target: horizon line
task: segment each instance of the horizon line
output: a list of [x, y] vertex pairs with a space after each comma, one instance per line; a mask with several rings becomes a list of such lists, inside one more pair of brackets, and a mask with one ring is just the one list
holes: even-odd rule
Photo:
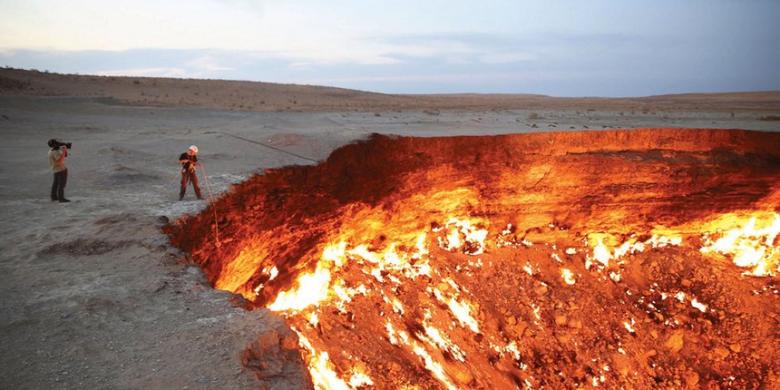
[[188, 77], [115, 74], [72, 73], [42, 70], [35, 68], [21, 68], [3, 65], [0, 69], [5, 70], [31, 72], [50, 75], [67, 76], [113, 78], [188, 81], [208, 81], [264, 84], [327, 88], [366, 93], [394, 96], [460, 96], [467, 95], [490, 96], [529, 96], [564, 99], [581, 99], [585, 98], [602, 99], [631, 99], [676, 96], [693, 95], [745, 94], [772, 93], [780, 93], [780, 89], [723, 91], [709, 92], [695, 92], [697, 91], [667, 93], [644, 95], [608, 96], [590, 95], [562, 96], [531, 92], [472, 92], [468, 91], [440, 93], [433, 92], [429, 93], [394, 93], [363, 89], [349, 88], [323, 84], [292, 83], [245, 79], [233, 79], [216, 77], [212, 78], [206, 77]]

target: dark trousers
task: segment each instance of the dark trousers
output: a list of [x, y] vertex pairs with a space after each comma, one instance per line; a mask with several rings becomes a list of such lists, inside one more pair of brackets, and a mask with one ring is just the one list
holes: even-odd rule
[[67, 169], [59, 172], [55, 172], [54, 175], [53, 182], [51, 190], [51, 200], [55, 201], [65, 199], [64, 195], [64, 191], [67, 181]]
[[192, 183], [195, 193], [198, 199], [202, 199], [201, 192], [199, 186], [197, 174], [194, 170], [182, 170], [181, 180], [180, 195], [179, 194], [180, 201], [184, 197], [186, 190], [188, 181]]

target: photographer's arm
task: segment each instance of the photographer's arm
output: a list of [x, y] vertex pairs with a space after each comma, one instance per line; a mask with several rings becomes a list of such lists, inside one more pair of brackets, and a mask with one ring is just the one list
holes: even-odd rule
[[55, 154], [54, 154], [56, 163], [62, 163], [67, 156], [67, 148], [60, 148], [55, 150]]

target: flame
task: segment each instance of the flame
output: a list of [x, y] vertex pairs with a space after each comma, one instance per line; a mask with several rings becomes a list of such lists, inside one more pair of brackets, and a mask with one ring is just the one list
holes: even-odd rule
[[606, 235], [602, 233], [596, 233], [588, 235], [588, 239], [593, 249], [593, 258], [604, 266], [608, 266], [611, 258], [612, 260], [612, 255], [610, 249], [606, 246], [604, 242]]
[[[356, 296], [369, 296], [371, 288], [359, 283], [349, 287], [341, 275], [349, 265], [363, 267], [378, 285], [403, 285], [401, 279], [438, 278], [441, 270], [432, 266], [429, 239], [434, 236], [441, 250], [473, 256], [491, 251], [491, 241], [498, 247], [508, 245], [497, 238], [507, 235], [506, 229], [496, 233], [494, 242], [486, 220], [460, 216], [447, 218], [445, 223], [427, 230], [414, 230], [400, 234], [406, 240], [386, 242], [380, 250], [373, 249], [370, 243], [348, 244], [355, 239], [339, 234], [331, 244], [325, 246], [313, 272], [299, 274], [291, 289], [279, 293], [274, 301], [266, 306], [272, 310], [293, 314], [313, 307], [332, 306], [342, 313], [349, 313], [348, 307]], [[622, 280], [620, 270], [613, 268], [628, 261], [628, 256], [646, 251], [703, 242], [700, 252], [707, 255], [717, 254], [731, 257], [737, 266], [750, 268], [753, 275], [771, 275], [777, 268], [777, 238], [780, 233], [780, 217], [776, 213], [755, 212], [723, 215], [674, 227], [659, 226], [646, 233], [615, 234], [603, 232], [588, 233], [586, 242], [591, 249], [585, 254], [586, 268], [593, 259], [600, 268], [609, 269], [607, 277], [619, 284]], [[453, 380], [453, 373], [459, 371], [451, 365], [457, 363], [466, 364], [467, 353], [433, 322], [434, 313], [426, 308], [420, 332], [415, 334], [417, 342], [406, 331], [397, 330], [395, 320], [388, 318], [384, 324], [387, 340], [392, 345], [406, 348], [421, 360], [424, 368], [446, 388], [455, 389], [459, 387]], [[316, 388], [340, 389], [374, 386], [374, 381], [363, 369], [356, 366], [343, 368], [339, 371], [349, 373], [348, 379], [342, 379], [329, 359], [329, 355], [303, 336], [305, 329], [299, 332], [302, 348], [308, 351], [307, 363]], [[468, 293], [451, 278], [445, 276], [437, 286], [428, 288], [429, 294], [446, 307], [456, 324], [476, 334], [481, 332], [474, 305], [465, 297]], [[389, 311], [400, 318], [408, 315], [404, 303], [396, 296], [380, 287]], [[495, 346], [496, 351], [509, 354], [520, 363], [521, 354], [513, 341], [503, 347]], [[560, 276], [565, 285], [575, 285], [575, 273], [569, 266], [560, 268]], [[304, 316], [311, 329], [318, 329], [320, 322], [317, 312], [310, 312]], [[528, 261], [519, 268], [531, 277], [538, 273]], [[541, 326], [541, 307], [531, 302], [532, 314]], [[708, 312], [708, 306], [693, 298], [690, 305], [702, 312]], [[622, 323], [629, 333], [636, 334], [635, 321], [631, 319]], [[579, 252], [575, 247], [566, 247], [567, 260]], [[556, 263], [567, 263], [553, 252], [548, 256]], [[478, 270], [481, 266], [482, 259], [465, 263]], [[685, 292], [678, 291], [675, 296], [681, 303], [687, 299]], [[451, 362], [445, 360], [434, 350], [449, 354]], [[275, 277], [278, 272], [275, 268], [263, 271]], [[376, 229], [381, 229], [376, 219], [369, 223]], [[602, 376], [594, 379], [599, 385], [604, 383]], [[245, 261], [246, 254], [241, 253], [238, 261]], [[636, 238], [642, 235], [650, 237], [642, 241]]]
[[566, 268], [562, 268], [561, 271], [561, 276], [564, 281], [567, 285], [572, 285], [576, 283], [576, 281], [573, 272]]
[[[639, 234], [635, 232], [630, 237], [621, 242], [619, 236], [604, 232], [588, 233], [586, 242], [592, 247], [592, 258], [598, 261], [601, 267], [609, 267], [612, 261], [619, 263], [628, 255], [643, 252], [648, 248], [663, 248], [669, 246], [680, 246], [682, 243], [682, 237], [678, 232], [667, 229], [660, 233], [661, 229], [654, 229], [650, 238], [644, 241], [640, 241], [635, 237]], [[590, 269], [590, 262], [591, 256], [586, 257], [586, 267]], [[646, 234], [643, 231], [638, 233]]]
[[300, 345], [310, 354], [309, 359], [309, 371], [315, 388], [319, 390], [349, 390], [353, 388], [342, 380], [335, 371], [332, 364], [329, 360], [329, 356], [327, 352], [318, 352], [312, 346], [309, 340], [293, 327], [293, 329], [298, 335]]
[[316, 269], [313, 273], [305, 273], [299, 276], [295, 283], [296, 287], [287, 291], [280, 292], [274, 301], [267, 306], [270, 310], [279, 311], [299, 311], [323, 301], [326, 300], [331, 293], [330, 285], [331, 279], [330, 268], [343, 266], [344, 262], [346, 243], [341, 242], [335, 245], [330, 245], [324, 248], [321, 259], [317, 264]]
[[413, 346], [414, 353], [418, 355], [424, 362], [425, 368], [431, 372], [441, 383], [445, 385], [447, 389], [454, 390], [458, 389], [451, 381], [444, 371], [442, 365], [431, 357], [429, 353], [422, 347], [415, 343]]
[[425, 331], [425, 335], [418, 335], [425, 339], [440, 349], [448, 352], [452, 355], [454, 359], [461, 362], [465, 362], [465, 354], [457, 345], [453, 343], [434, 326], [427, 324], [424, 327]]
[[473, 219], [472, 220], [461, 218], [450, 218], [446, 224], [447, 233], [445, 237], [439, 237], [439, 246], [448, 251], [453, 251], [461, 249], [464, 253], [477, 256], [485, 251], [485, 240], [488, 234], [488, 230], [479, 226], [485, 223], [483, 220]]
[[352, 374], [349, 381], [349, 386], [353, 388], [357, 388], [363, 386], [370, 386], [374, 384], [371, 378], [363, 372], [357, 371]]
[[[258, 245], [249, 245], [243, 249], [234, 260], [230, 262], [214, 283], [216, 288], [228, 291], [237, 291], [250, 279], [252, 275], [261, 265], [268, 254], [266, 249]], [[251, 297], [246, 298], [251, 300]]]
[[707, 233], [704, 240], [704, 244], [700, 249], [703, 254], [717, 253], [731, 258], [736, 266], [749, 269], [748, 273], [757, 276], [765, 276], [774, 275], [778, 272], [780, 265], [780, 249], [777, 242], [777, 238], [780, 233], [780, 214], [773, 212], [756, 212], [752, 213], [731, 213], [720, 216], [711, 221], [705, 223], [703, 227]]
[[708, 306], [700, 302], [695, 298], [691, 300], [691, 305], [697, 309], [702, 312], [706, 312], [708, 308]]
[[329, 293], [329, 284], [331, 280], [331, 275], [328, 269], [318, 264], [316, 271], [312, 273], [301, 274], [295, 283], [296, 288], [286, 291], [280, 292], [274, 301], [267, 306], [270, 310], [277, 311], [299, 311], [323, 301], [326, 299]]
[[[390, 168], [408, 168], [429, 160], [432, 165], [373, 182], [378, 173], [338, 158], [321, 166], [268, 174], [247, 185], [238, 202], [226, 204], [230, 219], [234, 242], [212, 250], [207, 235], [192, 253], [217, 288], [232, 291], [281, 314], [299, 336], [299, 347], [317, 389], [388, 388], [568, 388], [598, 386], [679, 387], [677, 382], [649, 383], [641, 375], [623, 376], [648, 364], [642, 348], [656, 348], [668, 332], [685, 331], [685, 346], [700, 328], [715, 329], [700, 345], [716, 345], [730, 321], [712, 319], [740, 311], [702, 290], [703, 280], [682, 281], [713, 270], [729, 277], [728, 283], [754, 282], [727, 291], [752, 291], [754, 295], [737, 297], [757, 308], [775, 293], [770, 282], [780, 266], [780, 216], [776, 211], [780, 194], [771, 175], [750, 171], [723, 179], [753, 186], [751, 173], [770, 187], [764, 191], [755, 188], [702, 206], [687, 195], [706, 193], [711, 189], [679, 172], [705, 171], [701, 150], [688, 133], [678, 140], [697, 153], [691, 159], [677, 157], [678, 150], [663, 137], [659, 143], [673, 150], [653, 150], [652, 158], [637, 158], [627, 147], [635, 133], [610, 146], [589, 138], [569, 145], [575, 152], [559, 148], [563, 135], [524, 145], [507, 137], [507, 151], [469, 154], [453, 148], [467, 163], [440, 160], [449, 142], [435, 140], [433, 149], [400, 149], [388, 155]], [[728, 362], [707, 360], [707, 352], [692, 355], [684, 348], [671, 360], [661, 353], [651, 360], [657, 372], [684, 372], [675, 365], [696, 360], [719, 368]], [[766, 348], [755, 346], [756, 360], [767, 366]], [[534, 150], [516, 161], [515, 150]], [[686, 274], [669, 275], [671, 263]], [[767, 278], [765, 285], [740, 273]], [[358, 176], [372, 179], [366, 183], [353, 183]], [[458, 147], [473, 151], [467, 139]], [[387, 194], [373, 194], [375, 186], [385, 189]], [[629, 166], [620, 159], [643, 161]], [[595, 153], [581, 153], [598, 143]], [[778, 340], [765, 332], [762, 339]], [[757, 200], [753, 194], [770, 193]], [[763, 333], [767, 327], [752, 327]], [[752, 387], [746, 382], [734, 386]]]
[[479, 327], [477, 321], [471, 315], [471, 306], [466, 302], [460, 302], [454, 298], [450, 298], [447, 304], [451, 311], [460, 323], [461, 325], [466, 326], [470, 329], [475, 333], [479, 333]]
[[587, 235], [587, 241], [592, 250], [592, 254], [586, 258], [586, 267], [590, 268], [590, 259], [595, 259], [602, 267], [608, 267], [611, 261], [617, 261], [629, 254], [641, 252], [648, 248], [656, 249], [671, 246], [682, 246], [686, 237], [690, 241], [698, 241], [703, 243], [699, 249], [701, 253], [708, 255], [720, 254], [731, 259], [736, 266], [749, 269], [746, 273], [755, 276], [775, 276], [780, 268], [780, 244], [777, 239], [780, 234], [780, 214], [773, 211], [742, 211], [718, 215], [708, 219], [688, 223], [674, 227], [658, 227], [652, 230], [652, 236], [644, 241], [638, 241], [634, 238], [630, 238], [620, 244], [617, 236], [607, 233], [591, 233]]

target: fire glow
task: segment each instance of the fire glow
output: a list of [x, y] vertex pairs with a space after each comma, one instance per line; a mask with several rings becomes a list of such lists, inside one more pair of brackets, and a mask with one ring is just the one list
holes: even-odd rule
[[[367, 143], [345, 147], [320, 166], [267, 173], [233, 191], [262, 191], [237, 203], [226, 197], [218, 209], [233, 210], [219, 231], [234, 233], [233, 241], [216, 249], [205, 236], [190, 253], [197, 253], [214, 286], [240, 294], [253, 303], [280, 313], [295, 331], [314, 386], [319, 389], [398, 388], [474, 388], [578, 387], [610, 384], [639, 387], [716, 381], [734, 374], [746, 386], [771, 380], [748, 367], [719, 366], [720, 373], [686, 365], [673, 354], [691, 354], [711, 367], [724, 356], [720, 349], [702, 350], [687, 341], [699, 338], [701, 345], [725, 345], [727, 354], [751, 351], [755, 364], [778, 364], [775, 351], [763, 343], [723, 341], [717, 334], [730, 334], [730, 327], [714, 333], [707, 328], [732, 326], [721, 319], [776, 299], [772, 284], [780, 270], [780, 225], [777, 157], [749, 134], [709, 131], [699, 138], [709, 140], [705, 146], [688, 144], [688, 132], [646, 131], [600, 133], [598, 150], [582, 149], [596, 136], [582, 133], [464, 139], [394, 139], [377, 137]], [[728, 146], [769, 158], [763, 170], [716, 166], [705, 153]], [[698, 187], [721, 179], [725, 175], [742, 186], [723, 186], [722, 200], [688, 200], [687, 195], [706, 192]], [[752, 305], [733, 305], [717, 297], [744, 291], [748, 285], [759, 293], [744, 296]], [[762, 317], [745, 315], [763, 332], [750, 337], [778, 341]], [[536, 157], [520, 156], [513, 160], [505, 150], [535, 150]], [[669, 167], [701, 176], [695, 181], [683, 174], [668, 177]], [[479, 162], [459, 166], [455, 162], [479, 154]], [[647, 152], [662, 139], [668, 150]], [[185, 223], [177, 236], [189, 239]], [[192, 222], [211, 220], [206, 212]], [[356, 156], [371, 156], [377, 160], [358, 161]], [[683, 300], [667, 300], [668, 294], [681, 296]], [[649, 353], [664, 344], [665, 353]], [[351, 180], [344, 181], [342, 172], [350, 172]]]

